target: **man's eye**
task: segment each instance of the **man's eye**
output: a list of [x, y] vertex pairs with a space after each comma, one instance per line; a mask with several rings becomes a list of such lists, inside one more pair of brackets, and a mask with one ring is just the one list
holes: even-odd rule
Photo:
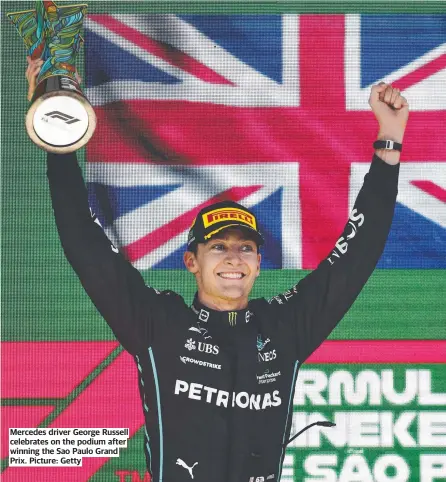
[[222, 244], [216, 244], [212, 245], [211, 249], [215, 250], [220, 251], [224, 250], [224, 245]]
[[242, 246], [242, 251], [247, 252], [251, 252], [253, 251], [253, 247], [250, 245], [246, 245]]

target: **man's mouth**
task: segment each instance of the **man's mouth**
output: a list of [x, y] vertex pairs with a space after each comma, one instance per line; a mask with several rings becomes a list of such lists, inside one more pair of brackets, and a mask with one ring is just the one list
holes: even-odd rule
[[246, 275], [240, 272], [222, 272], [217, 274], [224, 279], [242, 279]]

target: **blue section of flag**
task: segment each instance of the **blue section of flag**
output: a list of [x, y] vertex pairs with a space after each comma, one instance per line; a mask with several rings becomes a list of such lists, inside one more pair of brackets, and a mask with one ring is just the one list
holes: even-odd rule
[[278, 82], [282, 82], [282, 17], [278, 15], [183, 15], [179, 17], [191, 24], [219, 45], [250, 66]]
[[383, 253], [377, 267], [382, 268], [429, 269], [433, 269], [446, 268], [446, 230], [437, 224], [418, 214], [412, 210], [398, 203], [397, 203], [390, 233]]
[[361, 15], [361, 88], [368, 86], [411, 62], [435, 48], [446, 42], [446, 15], [415, 15], [389, 14], [387, 15]]
[[161, 261], [153, 266], [153, 268], [162, 269], [179, 269], [184, 268], [183, 255], [187, 248], [187, 244], [186, 243], [183, 245]]
[[96, 34], [87, 29], [85, 31], [85, 41], [88, 46], [88, 54], [85, 61], [86, 65], [86, 87], [93, 87], [109, 81], [126, 80], [137, 80], [147, 82], [156, 82], [172, 84], [180, 82], [180, 80], [160, 70], [119, 47], [115, 44]]
[[[180, 187], [180, 185], [146, 186], [133, 186], [127, 187], [106, 185], [94, 183], [88, 183], [89, 200], [91, 208], [95, 212], [104, 228], [114, 222], [117, 218], [153, 201], [158, 198]], [[105, 205], [109, 207], [109, 212], [105, 213], [103, 209]]]

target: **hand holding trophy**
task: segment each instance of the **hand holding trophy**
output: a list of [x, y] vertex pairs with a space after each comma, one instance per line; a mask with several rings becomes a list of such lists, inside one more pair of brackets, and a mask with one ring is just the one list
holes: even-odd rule
[[[87, 5], [83, 4], [58, 7], [51, 1], [39, 0], [36, 5], [37, 9], [7, 14], [23, 39], [29, 58], [34, 61], [33, 68], [40, 68], [36, 83], [36, 87], [32, 94], [31, 105], [26, 116], [26, 128], [28, 134], [35, 144], [49, 152], [64, 153], [75, 151], [87, 143], [93, 134], [96, 126], [96, 116], [92, 107], [82, 92], [76, 73], [74, 62], [83, 40], [80, 34], [83, 19], [86, 13]], [[36, 59], [40, 59], [36, 67]]]

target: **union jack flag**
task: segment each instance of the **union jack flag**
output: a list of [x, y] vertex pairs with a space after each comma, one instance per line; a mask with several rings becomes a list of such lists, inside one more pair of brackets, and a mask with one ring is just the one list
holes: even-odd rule
[[112, 241], [121, 247], [137, 268], [181, 268], [189, 226], [200, 208], [220, 199], [233, 199], [252, 209], [257, 215], [267, 242], [263, 254], [263, 268], [314, 268], [328, 253], [343, 228], [373, 153], [371, 146], [379, 128], [367, 102], [371, 86], [383, 80], [400, 88], [409, 101], [411, 113], [405, 139], [398, 201], [392, 231], [379, 266], [391, 268], [446, 268], [446, 145], [443, 134], [446, 121], [446, 15], [397, 15], [341, 15], [121, 15], [91, 15], [86, 22], [86, 94], [94, 106], [98, 117], [98, 129], [87, 149], [87, 176], [91, 203]]

